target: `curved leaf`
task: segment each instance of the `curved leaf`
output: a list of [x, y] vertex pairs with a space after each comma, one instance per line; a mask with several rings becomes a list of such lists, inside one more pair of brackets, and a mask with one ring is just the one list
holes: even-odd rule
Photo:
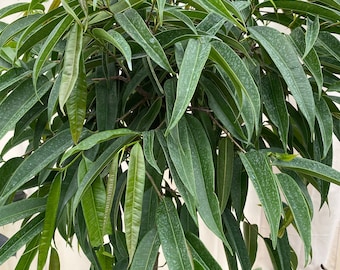
[[282, 209], [282, 204], [278, 189], [276, 182], [277, 182], [276, 177], [272, 171], [271, 167], [269, 163], [268, 159], [265, 154], [257, 151], [253, 151], [245, 153], [239, 153], [240, 157], [249, 177], [251, 180], [261, 203], [265, 214], [269, 224], [271, 232], [271, 239], [273, 243], [274, 249], [276, 247], [279, 226]]
[[156, 221], [158, 233], [164, 255], [165, 258], [170, 269], [175, 269], [182, 270], [193, 269], [193, 264], [190, 252], [188, 250], [185, 238], [175, 206], [169, 198], [164, 198], [160, 203], [157, 209], [156, 216]]
[[[16, 4], [9, 5], [1, 9], [0, 10], [0, 19], [16, 13], [23, 12], [27, 11], [29, 9], [30, 3], [14, 3]], [[35, 6], [36, 11], [37, 10], [44, 10], [44, 6], [41, 4], [39, 4]]]
[[155, 264], [159, 249], [160, 243], [160, 241], [156, 229], [152, 229], [145, 235], [138, 245], [137, 249], [134, 256], [131, 266], [129, 269], [134, 270], [144, 270], [153, 269], [153, 268]]
[[305, 266], [308, 262], [311, 249], [311, 218], [308, 206], [303, 194], [300, 189], [298, 185], [293, 178], [286, 174], [278, 174], [277, 176], [278, 182], [284, 195], [293, 215], [297, 229], [302, 240], [304, 244], [305, 250]]
[[[78, 78], [80, 72], [83, 72], [83, 67], [81, 64], [81, 56], [82, 48], [83, 32], [82, 27], [78, 24], [74, 24], [70, 31], [65, 50], [64, 61], [60, 86], [59, 95], [59, 105], [62, 112], [64, 113], [64, 106], [71, 94], [78, 80], [84, 80], [84, 72], [80, 78]], [[79, 89], [85, 87], [80, 87], [80, 85], [84, 83], [84, 81], [79, 81], [79, 85]]]
[[205, 40], [198, 40], [190, 39], [188, 43], [180, 69], [176, 93], [176, 98], [171, 116], [166, 133], [167, 133], [174, 128], [185, 112], [195, 92], [201, 73], [208, 58], [210, 51], [211, 45]]
[[132, 55], [130, 46], [124, 38], [120, 33], [111, 29], [112, 30], [106, 31], [101, 28], [96, 28], [91, 31], [94, 35], [94, 36], [101, 40], [105, 40], [113, 45], [122, 53], [125, 58], [127, 62], [128, 66], [129, 69], [132, 70]]
[[171, 73], [174, 73], [170, 65], [164, 52], [162, 47], [147, 27], [144, 21], [135, 9], [130, 9], [122, 13], [116, 14], [115, 17], [117, 21], [128, 34], [140, 45], [153, 61], [166, 70]]
[[138, 142], [131, 148], [127, 180], [124, 209], [124, 220], [126, 236], [126, 242], [129, 255], [129, 262], [131, 263], [137, 246], [141, 220], [143, 197], [144, 192], [145, 176], [145, 168], [144, 157], [142, 148]]
[[158, 173], [162, 175], [162, 173], [159, 167], [155, 158], [153, 150], [154, 148], [154, 138], [155, 134], [154, 130], [150, 130], [150, 131], [143, 132], [143, 146], [144, 154], [145, 158], [148, 162]]
[[304, 58], [308, 55], [310, 51], [313, 47], [318, 37], [320, 26], [319, 19], [317, 15], [313, 22], [311, 19], [307, 18], [307, 26], [305, 38], [305, 44], [306, 44], [302, 59], [303, 58]]
[[46, 210], [44, 220], [43, 230], [41, 234], [40, 242], [38, 248], [39, 252], [38, 257], [38, 262], [37, 269], [39, 270], [43, 269], [47, 259], [49, 249], [50, 249], [52, 239], [54, 234], [58, 209], [60, 194], [61, 191], [62, 175], [58, 174], [53, 181], [51, 185], [46, 205]]
[[325, 31], [321, 31], [319, 34], [317, 42], [320, 45], [331, 55], [338, 61], [340, 61], [340, 51], [339, 53], [340, 47], [340, 41], [335, 36], [330, 33]]
[[278, 31], [272, 28], [263, 26], [255, 26], [248, 28], [251, 34], [266, 50], [279, 70], [293, 95], [301, 111], [305, 117], [309, 125], [312, 133], [314, 129], [315, 115], [315, 106], [312, 89], [305, 74], [297, 56], [291, 44], [284, 35], [283, 35]]

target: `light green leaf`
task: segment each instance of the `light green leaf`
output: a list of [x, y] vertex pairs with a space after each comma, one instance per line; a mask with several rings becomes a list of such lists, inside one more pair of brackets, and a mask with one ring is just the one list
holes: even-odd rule
[[291, 32], [290, 37], [298, 53], [301, 58], [303, 57], [303, 61], [308, 69], [310, 71], [314, 78], [316, 82], [318, 87], [319, 97], [321, 96], [323, 84], [323, 77], [321, 64], [318, 56], [315, 49], [311, 48], [306, 56], [303, 56], [305, 48], [304, 35], [303, 31], [301, 28], [297, 27]]
[[136, 251], [131, 265], [130, 270], [144, 270], [153, 269], [158, 254], [160, 243], [159, 239], [158, 234], [155, 228], [151, 230], [150, 230], [142, 239], [139, 244]]
[[1, 196], [0, 204], [2, 204], [10, 194], [21, 186], [26, 183], [38, 173], [47, 166], [53, 161], [68, 148], [72, 145], [72, 139], [70, 133], [71, 132], [67, 129], [60, 132], [52, 138], [47, 141], [23, 161], [13, 174], [5, 186]]
[[293, 95], [302, 113], [306, 119], [312, 132], [314, 131], [315, 113], [315, 105], [312, 90], [306, 75], [304, 72], [295, 50], [285, 36], [278, 31], [272, 28], [264, 26], [255, 26], [248, 28], [251, 34], [266, 50], [279, 70]]
[[64, 113], [64, 106], [69, 97], [77, 82], [80, 70], [84, 67], [80, 64], [81, 62], [80, 58], [81, 58], [82, 47], [83, 33], [82, 27], [78, 24], [74, 24], [70, 31], [65, 50], [64, 61], [63, 68], [61, 76], [62, 76], [61, 81], [59, 93], [59, 105], [62, 112]]
[[41, 214], [32, 219], [31, 221], [27, 223], [8, 240], [5, 244], [0, 247], [0, 265], [4, 264], [8, 259], [12, 256], [22, 247], [26, 244], [30, 242], [33, 238], [41, 232], [43, 228], [43, 215]]
[[182, 13], [180, 9], [170, 9], [166, 10], [166, 15], [177, 18], [180, 21], [186, 24], [186, 25], [193, 33], [197, 35], [197, 31], [193, 22], [191, 18], [189, 17], [183, 12]]
[[[4, 18], [8, 16], [16, 13], [28, 11], [30, 3], [16, 3], [14, 4], [5, 6], [4, 8], [0, 9], [0, 19]], [[39, 4], [35, 6], [36, 10], [44, 10], [44, 6], [41, 4]]]
[[115, 17], [117, 21], [128, 34], [140, 45], [149, 56], [152, 60], [164, 69], [171, 73], [174, 73], [170, 65], [164, 52], [162, 47], [157, 40], [150, 31], [141, 17], [136, 10], [130, 9], [122, 13], [116, 14]]
[[46, 208], [46, 199], [44, 198], [31, 198], [19, 201], [6, 205], [0, 207], [0, 215], [1, 217], [0, 222], [0, 226], [2, 226], [19, 220], [33, 215], [37, 213], [44, 212]]
[[156, 221], [158, 233], [164, 255], [167, 263], [170, 269], [174, 269], [183, 270], [193, 269], [193, 264], [190, 252], [188, 250], [185, 238], [177, 212], [175, 206], [169, 198], [164, 198], [160, 203], [157, 209], [156, 216]]
[[112, 5], [110, 7], [111, 12], [114, 14], [120, 13], [132, 8], [133, 7], [140, 4], [144, 2], [144, 0], [131, 0], [127, 1], [119, 1]]
[[267, 115], [269, 118], [278, 129], [278, 131], [284, 149], [287, 149], [288, 140], [289, 122], [289, 116], [286, 104], [283, 87], [279, 77], [273, 73], [268, 73], [262, 80], [262, 85], [261, 91], [263, 102], [267, 112]]
[[122, 129], [108, 130], [99, 132], [92, 135], [88, 137], [82, 141], [80, 143], [69, 150], [64, 154], [61, 160], [61, 163], [71, 156], [72, 155], [77, 153], [81, 151], [87, 150], [93, 147], [98, 144], [118, 137], [122, 137], [128, 135], [138, 135], [138, 133], [130, 130], [129, 129], [121, 128]]
[[48, 82], [44, 77], [38, 81], [37, 86], [38, 88], [36, 92], [35, 91], [31, 80], [29, 79], [18, 85], [6, 98], [0, 105], [1, 116], [0, 121], [0, 139], [9, 131], [14, 129], [17, 122], [28, 112], [51, 87], [51, 82]]
[[127, 180], [124, 209], [124, 220], [126, 236], [126, 242], [129, 255], [129, 263], [131, 264], [138, 242], [138, 237], [140, 228], [141, 220], [143, 197], [144, 192], [145, 176], [145, 166], [143, 152], [142, 148], [138, 142], [131, 148]]
[[306, 44], [304, 53], [302, 58], [304, 58], [308, 55], [310, 51], [314, 46], [315, 42], [317, 41], [320, 27], [319, 18], [320, 17], [316, 16], [313, 22], [310, 18], [307, 18], [307, 25], [305, 37], [305, 44]]
[[305, 266], [308, 262], [311, 249], [311, 218], [308, 206], [303, 194], [300, 189], [298, 185], [293, 178], [286, 174], [278, 174], [277, 177], [280, 187], [292, 212], [298, 232], [304, 244], [305, 252]]
[[60, 21], [57, 26], [56, 25], [50, 34], [49, 34], [40, 51], [34, 64], [32, 77], [34, 86], [35, 86], [39, 75], [44, 65], [53, 49], [57, 43], [62, 37], [64, 34], [69, 28], [72, 23], [73, 20], [71, 16], [67, 16]]
[[249, 177], [251, 180], [261, 203], [268, 222], [270, 227], [271, 234], [271, 238], [274, 247], [276, 246], [280, 220], [281, 215], [283, 211], [282, 208], [282, 204], [277, 185], [276, 177], [272, 171], [271, 167], [269, 163], [268, 159], [265, 154], [257, 151], [251, 151], [246, 153], [239, 153], [240, 157]]
[[219, 65], [228, 76], [237, 91], [235, 100], [241, 113], [242, 117], [245, 122], [248, 135], [248, 142], [251, 138], [255, 128], [256, 135], [259, 130], [258, 123], [259, 125], [259, 120], [261, 104], [259, 92], [257, 87], [247, 67], [239, 56], [226, 44], [222, 42], [213, 42], [213, 46], [211, 51], [210, 58], [219, 64]]
[[316, 161], [304, 158], [297, 157], [292, 160], [287, 162], [288, 161], [283, 161], [276, 159], [272, 162], [273, 165], [284, 168], [293, 170], [299, 173], [301, 173], [318, 178], [325, 181], [340, 185], [340, 173], [331, 167]]
[[206, 17], [197, 25], [197, 30], [200, 31], [206, 32], [209, 35], [214, 36], [223, 25], [225, 22], [225, 18], [215, 13], [208, 13]]
[[218, 144], [218, 150], [216, 174], [217, 196], [219, 200], [220, 209], [221, 213], [223, 213], [228, 201], [230, 193], [232, 181], [233, 173], [234, 149], [234, 144], [230, 138], [224, 137], [226, 138], [221, 138]]
[[50, 258], [49, 266], [49, 270], [60, 270], [60, 261], [59, 256], [56, 249], [52, 247], [51, 249]]
[[46, 210], [44, 220], [43, 230], [41, 234], [40, 242], [38, 248], [39, 253], [38, 254], [38, 262], [37, 269], [39, 270], [43, 269], [47, 259], [49, 249], [50, 249], [52, 239], [55, 231], [57, 214], [61, 190], [62, 178], [62, 174], [58, 174], [53, 181], [51, 185], [46, 205]]
[[201, 74], [205, 64], [208, 58], [211, 47], [209, 43], [205, 40], [198, 40], [190, 39], [188, 43], [180, 69], [176, 93], [176, 98], [171, 116], [166, 133], [167, 133], [174, 128], [185, 112], [194, 94]]
[[316, 111], [316, 116], [320, 130], [323, 144], [323, 151], [322, 158], [326, 157], [329, 150], [332, 145], [333, 139], [332, 140], [333, 128], [333, 124], [332, 115], [328, 106], [322, 95], [320, 99], [316, 98], [315, 97]]
[[101, 40], [105, 40], [113, 45], [122, 53], [125, 58], [127, 62], [128, 66], [129, 69], [132, 70], [132, 55], [130, 46], [122, 35], [118, 32], [114, 30], [105, 31], [104, 29], [100, 28], [96, 28], [92, 30], [93, 35], [97, 38]]
[[67, 0], [61, 0], [62, 5], [66, 12], [76, 21], [79, 26], [82, 26], [82, 23], [74, 11], [69, 5]]
[[163, 23], [163, 15], [164, 9], [166, 2], [166, 0], [157, 0], [157, 5], [159, 20], [159, 24], [162, 25]]
[[[83, 127], [84, 121], [86, 114], [87, 88], [85, 67], [82, 55], [79, 61], [79, 73], [77, 77], [76, 83], [68, 98], [66, 102], [67, 113], [69, 121], [72, 138], [74, 143], [77, 144], [81, 134]], [[64, 81], [61, 78], [61, 83]], [[61, 84], [59, 89], [63, 86]]]

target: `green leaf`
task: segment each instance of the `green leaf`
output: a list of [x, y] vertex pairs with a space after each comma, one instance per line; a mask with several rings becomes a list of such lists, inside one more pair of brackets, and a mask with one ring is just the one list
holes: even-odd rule
[[71, 132], [67, 129], [60, 132], [46, 142], [36, 150], [29, 156], [23, 161], [13, 174], [6, 185], [2, 193], [1, 197], [0, 204], [13, 192], [21, 186], [26, 183], [43, 169], [47, 166], [53, 161], [67, 149], [72, 146], [72, 139], [70, 133]]
[[[14, 3], [16, 4], [9, 5], [1, 9], [0, 10], [0, 19], [4, 18], [8, 16], [16, 13], [28, 11], [30, 3]], [[44, 6], [41, 4], [35, 6], [37, 11], [39, 8], [40, 10], [44, 10]]]
[[223, 70], [229, 77], [236, 89], [236, 99], [238, 107], [241, 113], [246, 125], [248, 136], [248, 142], [251, 139], [254, 128], [257, 135], [259, 129], [258, 125], [259, 121], [260, 109], [261, 105], [259, 91], [247, 67], [239, 56], [226, 44], [222, 42], [213, 42], [213, 46], [211, 51], [210, 58], [220, 65]]
[[150, 31], [141, 17], [136, 10], [130, 9], [122, 13], [116, 14], [115, 17], [117, 21], [128, 34], [140, 45], [149, 56], [152, 60], [164, 69], [171, 73], [174, 73], [170, 65], [164, 52], [162, 47], [157, 40]]
[[40, 237], [40, 235], [38, 234], [28, 243], [27, 243], [24, 251], [16, 265], [16, 266], [15, 270], [24, 270], [29, 269], [32, 262], [35, 257], [38, 250], [36, 247], [39, 245]]
[[[64, 113], [64, 106], [66, 102], [70, 96], [77, 82], [80, 72], [85, 72], [81, 69], [85, 68], [81, 64], [81, 57], [83, 37], [83, 31], [82, 27], [78, 24], [74, 24], [70, 31], [65, 50], [64, 61], [63, 68], [61, 76], [62, 76], [60, 85], [59, 96], [59, 105], [62, 112]], [[80, 81], [78, 85], [82, 93], [84, 87], [79, 86], [85, 82]], [[82, 74], [78, 80], [84, 80], [84, 74]]]
[[78, 17], [75, 12], [69, 5], [67, 0], [61, 0], [62, 5], [66, 12], [71, 16], [72, 16], [72, 17], [79, 26], [82, 26], [83, 25], [79, 18]]
[[220, 139], [218, 146], [217, 166], [216, 170], [217, 174], [216, 177], [216, 182], [217, 196], [219, 200], [220, 209], [221, 213], [223, 213], [228, 201], [230, 193], [232, 181], [233, 172], [234, 150], [234, 144], [230, 138], [225, 137]]
[[113, 45], [122, 53], [125, 58], [127, 62], [128, 66], [129, 69], [132, 70], [132, 55], [130, 46], [124, 38], [120, 33], [114, 30], [105, 31], [104, 29], [100, 28], [96, 28], [92, 30], [93, 35], [97, 38], [101, 40], [105, 40]]
[[145, 168], [144, 157], [142, 148], [138, 142], [132, 148], [130, 154], [129, 166], [128, 170], [126, 192], [125, 196], [124, 213], [124, 220], [126, 236], [126, 242], [129, 255], [129, 263], [131, 263], [138, 243], [138, 237], [140, 228], [141, 220], [143, 198], [145, 179]]
[[158, 233], [164, 255], [167, 263], [170, 269], [183, 269], [181, 270], [193, 269], [193, 264], [190, 252], [188, 250], [185, 238], [175, 206], [169, 198], [164, 198], [160, 203], [157, 209], [156, 216], [156, 221]]
[[58, 174], [53, 181], [51, 185], [46, 205], [46, 210], [44, 220], [43, 230], [41, 234], [40, 242], [38, 248], [39, 251], [38, 256], [38, 262], [37, 269], [39, 270], [43, 269], [47, 259], [49, 249], [50, 249], [52, 239], [55, 231], [56, 225], [56, 221], [61, 190], [62, 176], [61, 174]]
[[[81, 199], [81, 204], [88, 234], [90, 243], [92, 247], [97, 247], [102, 245], [104, 240], [103, 226], [105, 207], [106, 196], [105, 189], [104, 185], [101, 178], [98, 176], [84, 193]], [[78, 182], [81, 183], [88, 170], [93, 166], [92, 162], [85, 158], [81, 162], [79, 166], [78, 173]]]
[[40, 51], [34, 64], [32, 77], [33, 81], [33, 85], [35, 86], [39, 75], [44, 65], [53, 49], [57, 43], [62, 37], [67, 30], [68, 30], [71, 25], [73, 20], [71, 16], [67, 16], [60, 21], [57, 26], [56, 25], [50, 34], [49, 34]]
[[288, 169], [314, 177], [319, 178], [322, 180], [339, 185], [340, 185], [340, 173], [331, 167], [316, 161], [304, 158], [297, 157], [292, 160], [287, 162], [288, 161], [283, 161], [276, 159], [272, 162], [272, 165]]
[[148, 130], [150, 131], [143, 132], [143, 146], [144, 154], [145, 158], [150, 165], [160, 174], [162, 175], [162, 173], [159, 167], [155, 158], [153, 148], [154, 150], [154, 138], [155, 134], [154, 130]]
[[0, 105], [1, 116], [0, 121], [0, 139], [10, 130], [14, 129], [15, 125], [39, 100], [51, 87], [51, 82], [46, 82], [46, 78], [41, 78], [37, 84], [38, 88], [36, 92], [35, 91], [31, 80], [29, 79], [25, 81], [14, 89]]
[[304, 58], [308, 55], [310, 51], [314, 46], [314, 45], [318, 38], [319, 32], [320, 27], [319, 18], [317, 15], [314, 20], [313, 22], [310, 18], [307, 18], [307, 25], [305, 39], [305, 44], [306, 44], [303, 56], [302, 58]]
[[154, 266], [157, 258], [160, 244], [160, 241], [156, 229], [152, 229], [143, 237], [138, 246], [136, 251], [131, 265], [129, 269], [134, 270], [144, 270], [153, 269]]
[[288, 140], [289, 122], [289, 116], [283, 89], [280, 79], [275, 73], [270, 73], [262, 79], [262, 85], [261, 92], [263, 100], [264, 105], [266, 109], [268, 118], [271, 120], [278, 129], [278, 130], [284, 149], [287, 149]]
[[300, 189], [298, 185], [293, 178], [286, 174], [278, 174], [277, 177], [280, 187], [292, 212], [298, 232], [304, 244], [305, 252], [305, 265], [308, 263], [311, 250], [311, 218], [308, 206], [303, 194]]
[[60, 260], [56, 249], [52, 247], [51, 249], [50, 258], [49, 266], [49, 270], [60, 270]]
[[189, 244], [190, 249], [193, 259], [198, 261], [204, 268], [202, 269], [211, 270], [222, 270], [221, 266], [218, 264], [214, 258], [207, 249], [206, 247], [197, 236], [192, 233], [186, 233], [186, 238]]
[[251, 266], [248, 254], [246, 245], [241, 232], [239, 224], [228, 208], [223, 214], [222, 217], [225, 227], [226, 225], [227, 232], [227, 236], [233, 248], [233, 251], [237, 254], [238, 260], [243, 270], [250, 270]]
[[128, 129], [122, 128], [121, 129], [109, 130], [99, 132], [92, 135], [88, 137], [82, 141], [80, 143], [69, 150], [64, 154], [61, 160], [61, 163], [74, 154], [75, 154], [81, 151], [87, 150], [93, 147], [98, 144], [118, 137], [122, 137], [128, 135], [137, 135], [139, 134], [135, 132]]
[[[68, 98], [66, 102], [67, 114], [69, 119], [70, 129], [72, 137], [74, 143], [77, 144], [81, 134], [83, 128], [83, 124], [86, 116], [87, 94], [87, 88], [85, 68], [84, 61], [81, 55], [79, 63], [79, 72], [76, 83]], [[61, 83], [60, 87], [62, 87], [63, 78], [61, 79]]]
[[243, 227], [244, 241], [246, 245], [248, 251], [250, 263], [252, 267], [256, 259], [256, 257], [258, 246], [257, 240], [258, 238], [258, 226], [255, 224], [250, 224], [246, 222], [243, 222]]
[[[245, 26], [242, 24], [243, 22], [241, 14], [237, 11], [232, 4], [226, 1], [218, 0], [198, 0], [197, 3], [206, 9], [210, 13], [216, 13], [225, 18], [230, 22], [235, 25], [239, 27], [240, 29], [245, 31]], [[232, 15], [235, 15], [240, 21], [239, 21]], [[242, 23], [240, 23], [241, 20]]]
[[5, 205], [0, 207], [0, 217], [1, 215], [0, 226], [2, 226], [8, 224], [33, 215], [37, 213], [44, 212], [46, 208], [46, 199], [44, 198], [31, 198], [23, 200], [19, 201], [10, 203], [12, 204]]
[[32, 71], [24, 69], [25, 68], [17, 68], [15, 67], [8, 70], [8, 71], [0, 76], [0, 92], [4, 91], [5, 90], [13, 88], [18, 83], [22, 80], [29, 77], [32, 73]]
[[40, 214], [32, 219], [31, 221], [27, 223], [8, 240], [5, 244], [0, 247], [0, 265], [1, 265], [5, 262], [12, 256], [22, 247], [26, 244], [30, 242], [33, 238], [41, 232], [43, 228], [43, 215]]
[[180, 69], [176, 93], [176, 98], [171, 116], [166, 133], [167, 133], [174, 128], [185, 112], [195, 92], [201, 73], [208, 58], [211, 47], [207, 41], [203, 40], [198, 40], [190, 39], [188, 43]]
[[316, 111], [316, 116], [320, 130], [323, 144], [322, 146], [323, 150], [322, 159], [326, 157], [330, 148], [331, 148], [333, 140], [332, 136], [333, 132], [333, 124], [332, 115], [328, 106], [323, 96], [322, 95], [320, 99], [316, 98], [315, 97]]
[[157, 0], [157, 5], [159, 20], [159, 24], [162, 25], [163, 21], [163, 17], [164, 9], [166, 2], [166, 0]]
[[256, 26], [248, 28], [251, 34], [265, 49], [270, 56], [282, 75], [289, 89], [292, 93], [302, 113], [305, 117], [312, 132], [314, 130], [315, 114], [315, 105], [311, 86], [310, 85], [297, 56], [296, 52], [287, 38], [278, 31], [272, 28], [263, 26]]
[[328, 32], [324, 31], [320, 31], [317, 42], [317, 44], [324, 48], [324, 49], [338, 61], [340, 61], [340, 51], [339, 53], [340, 47], [340, 43], [338, 39], [335, 36]]
[[298, 27], [291, 32], [290, 37], [300, 57], [303, 58], [303, 62], [304, 62], [306, 66], [313, 76], [317, 84], [319, 93], [319, 97], [321, 96], [323, 84], [323, 77], [321, 64], [318, 56], [315, 49], [313, 48], [310, 49], [308, 54], [304, 56], [304, 51], [306, 46], [304, 40], [304, 34], [302, 29]]
[[276, 246], [279, 226], [282, 209], [282, 205], [281, 200], [278, 189], [276, 177], [272, 171], [271, 167], [269, 163], [268, 159], [265, 154], [257, 151], [251, 151], [246, 153], [240, 153], [240, 157], [249, 177], [251, 180], [261, 203], [265, 213], [268, 222], [270, 227], [271, 234], [271, 238], [274, 247]]

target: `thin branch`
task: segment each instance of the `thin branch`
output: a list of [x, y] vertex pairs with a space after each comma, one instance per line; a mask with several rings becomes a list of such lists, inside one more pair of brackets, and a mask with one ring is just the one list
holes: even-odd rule
[[92, 78], [92, 81], [99, 81], [114, 80], [119, 80], [127, 83], [129, 80], [125, 77], [121, 76], [117, 75], [119, 76], [111, 76], [107, 78]]
[[154, 181], [153, 177], [146, 171], [146, 174], [149, 180], [154, 188], [154, 189], [156, 192], [159, 198], [160, 199], [164, 198], [163, 197], [157, 186]]

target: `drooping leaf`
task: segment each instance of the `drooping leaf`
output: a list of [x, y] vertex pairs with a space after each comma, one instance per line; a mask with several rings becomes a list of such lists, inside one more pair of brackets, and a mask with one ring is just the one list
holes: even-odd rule
[[340, 172], [339, 172], [331, 167], [317, 161], [305, 158], [297, 157], [290, 161], [283, 161], [276, 159], [272, 163], [273, 165], [287, 169], [290, 169], [303, 174], [319, 178], [325, 181], [339, 185], [340, 185]]
[[154, 265], [155, 265], [159, 249], [160, 243], [160, 241], [156, 229], [152, 229], [144, 236], [138, 245], [137, 249], [134, 256], [130, 269], [133, 270], [144, 270], [153, 269]]
[[123, 13], [119, 13], [115, 15], [116, 20], [133, 39], [140, 45], [153, 61], [166, 70], [171, 73], [173, 73], [172, 69], [170, 65], [164, 52], [162, 47], [147, 27], [144, 21], [135, 9], [129, 9]]
[[203, 40], [198, 40], [190, 39], [188, 43], [180, 69], [176, 93], [176, 98], [170, 120], [168, 124], [167, 132], [174, 128], [181, 118], [185, 112], [195, 92], [201, 73], [209, 55], [211, 46], [207, 41]]
[[258, 226], [255, 224], [250, 224], [246, 222], [244, 222], [243, 225], [243, 229], [244, 241], [246, 245], [248, 252], [250, 263], [251, 266], [253, 266], [254, 262], [255, 262], [257, 253], [258, 245]]
[[191, 255], [188, 249], [185, 238], [175, 206], [169, 198], [164, 198], [159, 205], [157, 209], [156, 218], [157, 229], [164, 256], [170, 269], [183, 269], [181, 270], [193, 269], [193, 264], [192, 260]]
[[271, 238], [274, 248], [276, 245], [280, 219], [282, 211], [282, 205], [281, 200], [278, 189], [276, 177], [272, 171], [271, 167], [269, 163], [268, 159], [265, 154], [254, 150], [246, 153], [240, 153], [240, 157], [249, 177], [251, 180], [261, 203], [268, 222], [270, 227], [271, 234]]
[[217, 185], [216, 187], [217, 191], [217, 195], [219, 202], [221, 213], [223, 213], [228, 201], [230, 193], [232, 182], [233, 171], [234, 151], [234, 145], [230, 138], [225, 137], [225, 138], [220, 139], [218, 146], [217, 166], [216, 171], [217, 169], [216, 181]]
[[302, 58], [304, 58], [308, 55], [310, 51], [313, 47], [318, 37], [320, 26], [319, 19], [317, 15], [314, 20], [313, 22], [310, 18], [307, 18], [307, 26], [305, 38], [305, 43], [306, 45], [304, 53]]
[[163, 21], [163, 15], [166, 2], [166, 0], [157, 0], [157, 5], [159, 20], [159, 24], [162, 25]]
[[309, 255], [311, 251], [311, 219], [308, 206], [306, 201], [299, 187], [292, 177], [286, 174], [278, 174], [277, 176], [278, 182], [283, 193], [292, 212], [298, 232], [304, 244], [305, 252], [305, 265], [307, 264], [309, 259]]
[[126, 242], [128, 250], [129, 256], [129, 263], [131, 263], [138, 243], [138, 237], [140, 228], [141, 220], [143, 198], [145, 179], [145, 168], [144, 157], [142, 148], [138, 142], [131, 148], [127, 180], [124, 209], [124, 218], [126, 237]]
[[94, 36], [101, 40], [105, 40], [113, 45], [122, 53], [125, 58], [127, 62], [128, 66], [128, 67], [131, 71], [132, 69], [131, 49], [130, 46], [124, 38], [120, 33], [114, 30], [105, 31], [104, 29], [100, 28], [96, 28], [91, 31], [93, 32]]
[[162, 173], [159, 167], [155, 158], [153, 150], [154, 148], [154, 138], [155, 134], [154, 130], [150, 130], [150, 131], [143, 132], [143, 149], [145, 158], [152, 167], [160, 174], [162, 174]]
[[[26, 3], [16, 3], [5, 7], [0, 10], [0, 19], [4, 18], [10, 15], [21, 12], [24, 12], [28, 10], [30, 3]], [[41, 4], [35, 6], [36, 10], [41, 9], [39, 10], [44, 10], [44, 6]]]
[[[59, 107], [64, 114], [64, 107], [74, 88], [78, 80], [80, 80], [77, 91], [81, 89], [81, 93], [83, 93], [84, 75], [83, 66], [81, 61], [81, 57], [83, 37], [83, 31], [82, 27], [78, 24], [74, 24], [70, 31], [65, 50], [64, 61], [60, 86], [59, 95]], [[83, 73], [78, 79], [80, 72]]]
[[41, 214], [32, 219], [31, 221], [26, 224], [9, 239], [5, 244], [0, 247], [0, 265], [1, 265], [12, 256], [22, 247], [29, 242], [37, 235], [42, 231], [43, 227], [43, 215]]
[[71, 16], [66, 16], [68, 17], [63, 18], [48, 36], [41, 49], [34, 64], [33, 72], [32, 77], [34, 86], [35, 86], [39, 75], [43, 67], [51, 52], [57, 43], [62, 37], [64, 34], [69, 28], [72, 23], [73, 20]]
[[314, 48], [310, 48], [309, 52], [307, 55], [303, 55], [305, 47], [306, 46], [304, 40], [304, 34], [301, 28], [297, 27], [291, 32], [290, 37], [298, 53], [301, 58], [303, 57], [303, 62], [304, 62], [306, 66], [312, 74], [317, 84], [319, 92], [319, 96], [321, 96], [323, 84], [323, 77], [320, 60]]
[[55, 248], [51, 248], [50, 258], [49, 265], [49, 270], [60, 270], [60, 261], [58, 253], [56, 249]]
[[38, 262], [37, 269], [39, 270], [43, 269], [47, 259], [48, 253], [50, 249], [51, 243], [54, 233], [56, 225], [56, 221], [61, 190], [62, 176], [61, 174], [58, 174], [53, 181], [51, 185], [49, 194], [46, 205], [46, 210], [44, 220], [43, 231], [42, 231], [39, 245], [38, 250], [39, 250], [38, 257]]
[[0, 217], [1, 215], [0, 226], [2, 226], [8, 224], [33, 215], [37, 213], [44, 212], [46, 208], [46, 199], [44, 198], [30, 198], [23, 200], [19, 201], [6, 205], [0, 207]]
[[315, 114], [315, 105], [311, 86], [310, 85], [299, 61], [298, 57], [291, 44], [284, 35], [282, 35], [279, 31], [269, 27], [258, 26], [248, 28], [251, 34], [266, 50], [281, 73], [289, 89], [292, 93], [300, 109], [307, 121], [312, 132], [314, 130]]

